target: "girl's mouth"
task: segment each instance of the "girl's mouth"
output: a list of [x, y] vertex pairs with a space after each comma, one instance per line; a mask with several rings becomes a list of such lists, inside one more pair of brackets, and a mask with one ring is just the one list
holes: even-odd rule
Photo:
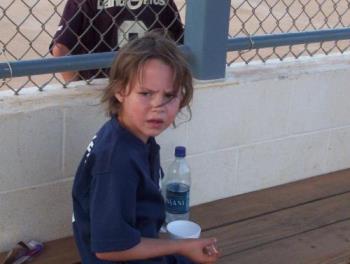
[[149, 119], [148, 121], [147, 119], [147, 123], [152, 127], [155, 128], [159, 128], [163, 125], [164, 121], [161, 119]]

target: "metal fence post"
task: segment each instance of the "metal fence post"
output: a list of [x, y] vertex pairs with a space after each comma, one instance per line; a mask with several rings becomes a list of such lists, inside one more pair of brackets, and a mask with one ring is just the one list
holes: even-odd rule
[[190, 62], [192, 69], [195, 78], [202, 80], [219, 79], [225, 77], [226, 61], [226, 49], [228, 38], [229, 17], [230, 9], [230, 0], [186, 0], [186, 14], [185, 37], [184, 44], [191, 50]]

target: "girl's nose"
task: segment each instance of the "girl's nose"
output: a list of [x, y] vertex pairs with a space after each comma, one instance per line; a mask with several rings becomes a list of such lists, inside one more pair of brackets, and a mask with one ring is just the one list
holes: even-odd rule
[[151, 102], [152, 107], [156, 109], [161, 108], [163, 108], [167, 103], [167, 101], [165, 97], [163, 96], [156, 96], [156, 98], [155, 96]]

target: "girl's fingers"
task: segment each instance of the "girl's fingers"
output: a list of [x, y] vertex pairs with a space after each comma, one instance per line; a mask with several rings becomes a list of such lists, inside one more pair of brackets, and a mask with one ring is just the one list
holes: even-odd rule
[[219, 254], [219, 250], [218, 250], [216, 242], [218, 241], [214, 238], [210, 240], [210, 243], [203, 248], [203, 252], [207, 255], [210, 256]]
[[207, 255], [210, 256], [219, 254], [219, 252], [215, 244], [210, 244], [212, 245], [209, 245], [203, 248], [203, 252]]

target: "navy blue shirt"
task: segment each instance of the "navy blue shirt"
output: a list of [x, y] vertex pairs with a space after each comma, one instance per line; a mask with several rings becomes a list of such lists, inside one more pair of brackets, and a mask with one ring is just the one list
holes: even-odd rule
[[[141, 237], [157, 238], [160, 228], [164, 221], [165, 215], [165, 208], [159, 185], [161, 174], [159, 155], [159, 146], [152, 137], [146, 144], [120, 125], [116, 118], [112, 118], [100, 130], [89, 145], [76, 174], [73, 187], [74, 234], [81, 257], [83, 263], [114, 263], [97, 259], [94, 253], [126, 250], [136, 246], [140, 241]], [[171, 256], [149, 260], [131, 261], [127, 263], [184, 263], [188, 262]]]

